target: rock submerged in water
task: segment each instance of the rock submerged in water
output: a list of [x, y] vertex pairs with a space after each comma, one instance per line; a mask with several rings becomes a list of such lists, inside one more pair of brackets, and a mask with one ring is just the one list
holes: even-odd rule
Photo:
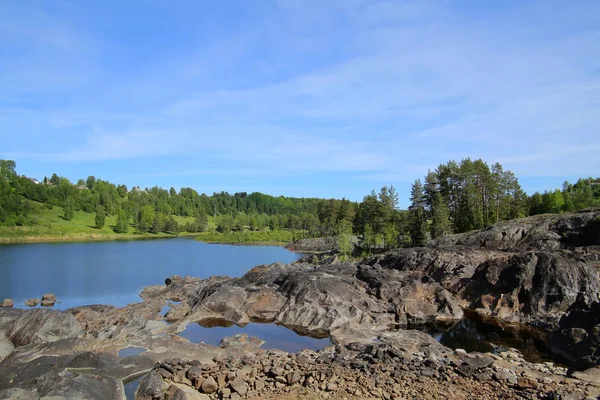
[[56, 298], [54, 294], [44, 294], [42, 297], [41, 302], [41, 306], [44, 307], [49, 307], [54, 306], [56, 302]]
[[0, 303], [0, 307], [7, 308], [11, 308], [14, 306], [14, 302], [12, 299], [8, 298], [6, 298]]
[[38, 298], [32, 298], [25, 301], [24, 304], [25, 305], [29, 307], [33, 307], [37, 306], [40, 302], [41, 300]]

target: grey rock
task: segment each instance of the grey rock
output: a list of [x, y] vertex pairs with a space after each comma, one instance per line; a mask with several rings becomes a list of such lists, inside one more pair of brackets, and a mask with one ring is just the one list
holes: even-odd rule
[[175, 321], [183, 319], [190, 311], [190, 305], [186, 302], [182, 302], [176, 305], [169, 310], [163, 318], [167, 321]]
[[7, 337], [12, 341], [15, 346], [23, 346], [32, 343], [42, 343], [51, 342], [66, 338], [78, 336], [82, 333], [82, 328], [78, 321], [70, 314], [53, 310], [33, 309], [25, 312], [13, 321], [12, 325], [7, 333]]
[[33, 392], [29, 391], [19, 388], [13, 388], [0, 391], [0, 400], [39, 400], [39, 396]]
[[135, 400], [151, 400], [160, 397], [165, 389], [166, 385], [162, 378], [160, 374], [155, 371], [151, 371], [151, 372], [147, 374], [141, 379], [137, 388], [135, 392]]
[[2, 331], [0, 331], [0, 362], [5, 359], [8, 355], [10, 355], [15, 348], [14, 344], [8, 339]]
[[302, 378], [302, 374], [298, 371], [294, 371], [289, 373], [286, 375], [287, 384], [289, 385], [299, 384]]
[[236, 377], [230, 384], [231, 388], [237, 393], [243, 396], [248, 392], [248, 385], [245, 381], [238, 377]]

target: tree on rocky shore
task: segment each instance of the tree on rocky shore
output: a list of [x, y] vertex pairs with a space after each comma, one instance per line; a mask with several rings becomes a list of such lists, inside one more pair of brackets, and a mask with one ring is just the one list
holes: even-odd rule
[[420, 180], [418, 178], [412, 186], [411, 195], [410, 199], [412, 204], [409, 206], [410, 226], [410, 234], [412, 246], [423, 246], [427, 240], [427, 224], [425, 212], [423, 188]]

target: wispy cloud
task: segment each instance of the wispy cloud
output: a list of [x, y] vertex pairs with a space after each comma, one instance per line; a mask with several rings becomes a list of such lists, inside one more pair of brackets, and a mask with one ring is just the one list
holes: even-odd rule
[[[67, 162], [130, 160], [178, 159], [205, 163], [207, 168], [189, 168], [188, 176], [219, 175], [231, 183], [237, 174], [266, 180], [281, 177], [319, 179], [319, 174], [345, 174], [339, 182], [368, 188], [391, 181], [409, 183], [446, 160], [472, 156], [501, 162], [521, 176], [548, 176], [585, 175], [599, 170], [597, 128], [600, 124], [600, 6], [594, 1], [571, 5], [510, 2], [473, 8], [436, 1], [310, 1], [280, 0], [257, 5], [233, 4], [218, 6], [181, 3], [166, 11], [156, 4], [148, 6], [146, 15], [124, 37], [111, 34], [111, 22], [90, 19], [101, 11], [66, 2], [55, 8], [26, 5], [0, 8], [0, 31], [9, 37], [0, 48], [8, 57], [1, 59], [0, 130], [34, 131], [41, 144], [43, 134], [62, 144], [32, 149], [25, 140], [15, 140], [5, 154]], [[164, 178], [179, 176], [179, 169], [160, 171]], [[146, 36], [135, 36], [136, 27]], [[32, 9], [34, 18], [24, 17]]]

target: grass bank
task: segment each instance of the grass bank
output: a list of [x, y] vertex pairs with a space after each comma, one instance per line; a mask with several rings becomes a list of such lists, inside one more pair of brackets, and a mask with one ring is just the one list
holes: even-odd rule
[[[113, 231], [116, 221], [116, 216], [107, 216], [105, 226], [99, 229], [94, 227], [95, 223], [95, 214], [76, 210], [72, 219], [68, 221], [63, 218], [64, 212], [61, 207], [54, 207], [50, 210], [36, 205], [29, 217], [34, 223], [24, 226], [0, 226], [0, 243], [20, 243], [86, 241], [132, 240], [174, 237], [174, 235], [161, 233], [157, 234], [139, 234], [131, 224], [127, 233], [118, 234]], [[186, 218], [175, 216], [176, 220], [181, 226], [194, 219], [190, 217]], [[183, 232], [178, 236], [195, 236], [195, 234]]]
[[227, 233], [213, 232], [204, 232], [196, 235], [197, 240], [208, 243], [232, 244], [241, 245], [275, 245], [280, 246], [292, 242], [294, 239], [294, 232], [286, 230], [267, 230], [263, 231], [236, 231]]

